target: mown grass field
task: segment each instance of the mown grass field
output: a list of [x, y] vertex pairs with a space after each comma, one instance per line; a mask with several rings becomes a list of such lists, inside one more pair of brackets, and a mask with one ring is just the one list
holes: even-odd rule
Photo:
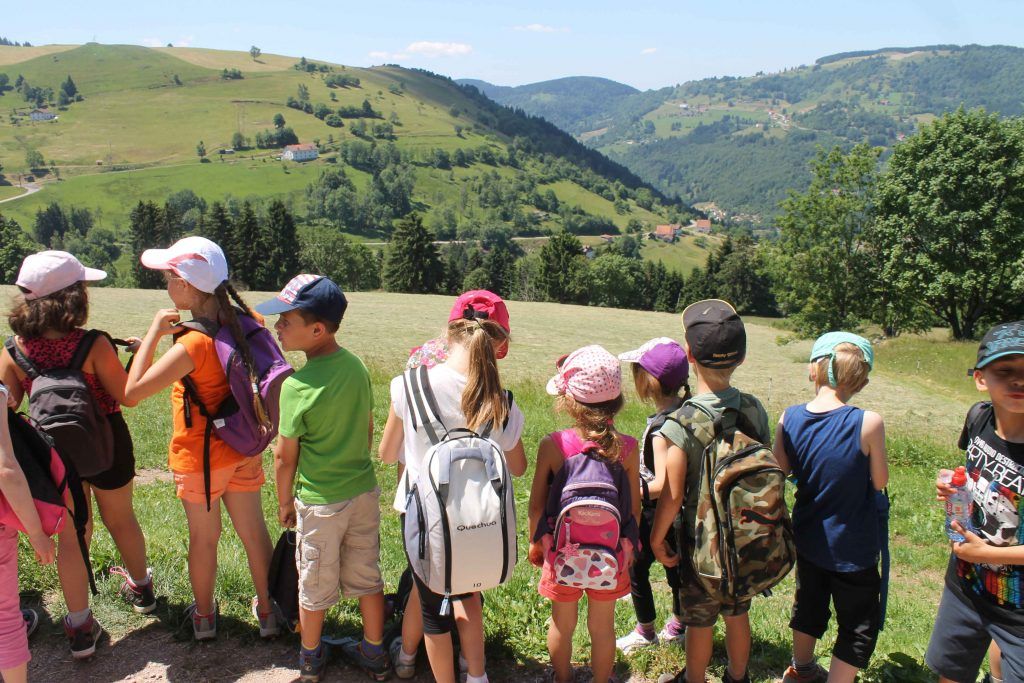
[[[974, 347], [927, 338], [898, 339], [877, 348], [877, 373], [856, 403], [881, 412], [887, 421], [891, 463], [893, 573], [887, 625], [864, 681], [931, 680], [921, 663], [933, 622], [948, 550], [941, 530], [942, 512], [933, 495], [934, 470], [959, 460], [953, 446], [965, 411], [976, 395], [962, 370], [971, 364]], [[587, 343], [600, 343], [617, 354], [654, 336], [681, 336], [679, 318], [675, 315], [546, 304], [509, 302], [514, 341], [501, 373], [528, 417], [524, 440], [531, 461], [541, 436], [567, 425], [542, 388], [560, 354]], [[116, 597], [117, 580], [102, 580], [96, 612], [116, 641], [146, 628], [170, 649], [179, 647], [199, 657], [204, 650], [187, 642], [187, 629], [176, 628], [191, 597], [185, 569], [185, 518], [165, 477], [169, 408], [165, 394], [125, 412], [133, 433], [138, 463], [145, 475], [138, 487], [137, 510], [147, 536], [161, 602], [156, 623], [127, 613]], [[446, 297], [353, 292], [349, 311], [338, 336], [341, 343], [363, 357], [373, 376], [378, 437], [388, 410], [388, 379], [401, 371], [408, 349], [441, 332], [452, 299]], [[525, 514], [531, 471], [516, 483], [521, 557], [511, 583], [488, 592], [485, 612], [491, 675], [497, 680], [523, 680], [528, 672], [540, 673], [546, 661], [544, 633], [550, 606], [535, 593], [538, 572], [525, 561]], [[810, 398], [805, 362], [809, 341], [793, 341], [781, 331], [759, 321], [748, 324], [749, 354], [735, 378], [738, 386], [759, 396], [774, 420], [784, 407]], [[790, 633], [787, 626], [794, 581], [789, 576], [772, 597], [755, 600], [751, 615], [753, 628], [752, 679], [759, 682], [777, 681], [789, 660]], [[221, 639], [242, 648], [258, 647], [247, 607], [252, 591], [241, 547], [225, 518], [218, 592], [223, 619]], [[162, 292], [93, 288], [91, 324], [121, 335], [144, 333], [155, 310], [168, 304]], [[378, 466], [384, 501], [382, 565], [391, 590], [404, 563], [395, 514], [388, 504], [396, 487], [394, 469]], [[63, 611], [54, 569], [38, 569], [23, 551], [21, 586], [29, 603], [40, 600], [56, 623]], [[622, 679], [647, 680], [683, 664], [682, 652], [669, 646], [619, 660], [617, 669]], [[646, 412], [631, 391], [617, 427], [630, 434], [640, 434]], [[97, 571], [120, 562], [108, 535], [98, 525], [92, 558]], [[328, 631], [355, 633], [359, 616], [352, 602], [332, 611]], [[622, 634], [634, 626], [632, 604], [622, 600], [617, 607], [617, 629]], [[278, 534], [273, 486], [264, 488], [264, 507], [273, 538]], [[668, 614], [669, 596], [662, 573], [656, 571], [659, 619]], [[62, 654], [59, 629], [50, 627], [34, 641]], [[720, 678], [725, 661], [720, 631], [711, 676]], [[577, 635], [575, 659], [584, 663], [589, 651], [585, 635]], [[820, 662], [827, 664], [835, 626], [818, 648]], [[0, 297], [6, 304], [14, 290], [3, 286]], [[294, 666], [291, 650], [278, 665]], [[269, 455], [264, 458], [265, 470], [272, 479]]]

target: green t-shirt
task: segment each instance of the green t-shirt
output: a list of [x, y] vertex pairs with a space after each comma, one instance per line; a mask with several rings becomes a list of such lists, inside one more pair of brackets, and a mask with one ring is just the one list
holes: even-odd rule
[[[723, 391], [702, 393], [693, 397], [688, 401], [708, 410], [712, 415], [716, 415], [726, 408], [740, 409], [741, 405], [741, 392], [734, 386]], [[694, 457], [703, 453], [704, 446], [697, 437], [675, 420], [668, 420], [661, 429], [659, 434], [677, 446], [689, 456]], [[765, 444], [771, 445], [772, 435], [766, 410], [757, 398], [747, 394], [747, 398], [752, 402], [752, 410], [748, 409], [747, 413], [758, 433], [747, 435]]]
[[377, 484], [368, 444], [372, 405], [372, 390], [368, 371], [360, 359], [345, 348], [331, 354], [310, 359], [282, 384], [280, 399], [280, 418], [279, 433], [285, 437], [298, 439], [300, 448], [296, 477], [296, 495], [304, 504], [331, 504], [347, 500], [374, 489]]

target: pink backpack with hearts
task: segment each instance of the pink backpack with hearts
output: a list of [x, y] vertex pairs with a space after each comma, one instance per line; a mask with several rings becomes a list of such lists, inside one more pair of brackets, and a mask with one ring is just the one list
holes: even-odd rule
[[[552, 482], [546, 507], [535, 536], [535, 541], [550, 533], [554, 538], [552, 566], [556, 584], [581, 589], [610, 590], [615, 589], [623, 558], [621, 539], [626, 538], [637, 548], [637, 528], [632, 513], [631, 493], [626, 472], [621, 463], [610, 463], [595, 456], [596, 444], [582, 441], [573, 429], [551, 435], [562, 451], [565, 461]], [[636, 446], [635, 440], [625, 436], [627, 452]]]

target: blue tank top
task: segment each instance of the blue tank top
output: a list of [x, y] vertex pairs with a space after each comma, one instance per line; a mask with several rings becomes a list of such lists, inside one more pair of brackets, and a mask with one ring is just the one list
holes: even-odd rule
[[783, 420], [784, 444], [797, 485], [796, 499], [792, 518], [797, 551], [803, 558], [824, 569], [845, 572], [869, 568], [877, 564], [879, 552], [875, 491], [870, 476], [869, 460], [860, 447], [864, 411], [850, 405], [822, 413], [811, 413], [803, 403], [786, 409]]

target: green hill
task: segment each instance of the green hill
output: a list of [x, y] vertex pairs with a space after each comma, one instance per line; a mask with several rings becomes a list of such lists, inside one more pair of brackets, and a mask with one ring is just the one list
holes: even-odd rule
[[1024, 49], [1004, 46], [933, 46], [872, 50], [834, 55], [778, 73], [704, 79], [657, 90], [573, 101], [574, 105], [588, 105], [573, 121], [567, 121], [568, 107], [551, 112], [551, 102], [558, 102], [566, 84], [559, 80], [493, 92], [498, 102], [520, 105], [529, 114], [544, 111], [533, 99], [545, 100], [549, 119], [666, 192], [680, 195], [686, 202], [710, 202], [730, 212], [766, 223], [789, 188], [803, 189], [809, 181], [807, 165], [818, 146], [849, 145], [863, 141], [888, 149], [926, 120], [961, 106], [986, 108], [1011, 117], [1024, 114]]
[[[512, 234], [543, 235], [570, 223], [576, 231], [599, 233], [623, 231], [632, 219], [644, 225], [685, 219], [693, 213], [593, 149], [587, 148], [548, 122], [501, 107], [472, 89], [431, 73], [391, 66], [362, 69], [278, 55], [261, 55], [255, 61], [246, 53], [190, 48], [155, 48], [91, 44], [80, 46], [0, 47], [0, 74], [7, 74], [8, 86], [0, 88], [0, 156], [5, 180], [0, 199], [17, 194], [30, 175], [43, 186], [38, 193], [0, 205], [0, 212], [30, 229], [37, 211], [51, 203], [92, 210], [98, 224], [119, 230], [139, 200], [163, 201], [171, 193], [189, 188], [204, 200], [283, 198], [304, 219], [306, 190], [326, 168], [341, 168], [359, 190], [374, 191], [376, 177], [386, 165], [412, 186], [410, 205], [444, 236], [461, 235], [479, 226], [503, 225]], [[256, 147], [257, 139], [275, 130], [274, 116], [281, 114], [299, 142], [317, 142], [321, 158], [302, 164], [278, 161], [280, 149]], [[369, 230], [334, 221], [335, 228], [380, 239], [390, 233], [390, 221], [382, 220]], [[27, 115], [34, 107], [47, 104], [59, 117], [54, 121], [32, 121]], [[82, 99], [64, 98], [61, 86], [70, 78]], [[39, 153], [44, 168], [28, 168], [28, 153]], [[201, 140], [207, 154], [204, 164], [196, 154]], [[352, 160], [374, 155], [376, 162], [361, 164]], [[238, 135], [245, 137], [246, 146], [233, 150]]]

